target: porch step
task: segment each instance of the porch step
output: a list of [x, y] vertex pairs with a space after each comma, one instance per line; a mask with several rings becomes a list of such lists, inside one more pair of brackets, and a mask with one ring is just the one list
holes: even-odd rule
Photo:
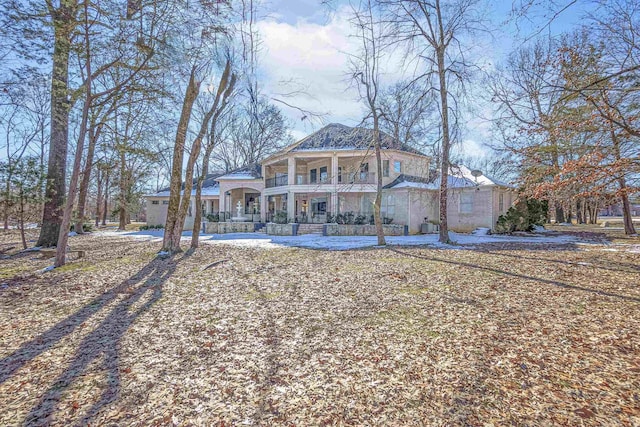
[[307, 234], [322, 234], [323, 230], [323, 225], [325, 224], [300, 224], [298, 230], [298, 235]]

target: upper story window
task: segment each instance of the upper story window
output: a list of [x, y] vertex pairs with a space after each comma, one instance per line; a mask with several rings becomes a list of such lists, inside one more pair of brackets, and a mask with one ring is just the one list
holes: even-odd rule
[[151, 203], [154, 205], [159, 205], [159, 201], [157, 200], [153, 200]]
[[383, 160], [383, 177], [389, 177], [390, 173], [390, 161], [388, 160]]
[[316, 183], [317, 181], [317, 169], [311, 169], [310, 172], [310, 183]]
[[325, 183], [323, 182], [327, 182], [328, 178], [328, 175], [327, 168], [325, 165], [324, 167], [320, 167], [319, 172], [320, 170], [320, 182]]
[[501, 212], [501, 214], [504, 210], [504, 195], [505, 194], [501, 193], [499, 195], [499, 212]]
[[397, 160], [395, 161], [394, 162], [394, 172], [397, 173], [402, 173], [402, 162], [398, 160]]
[[342, 168], [340, 165], [338, 168], [338, 182], [341, 183], [342, 181]]
[[167, 200], [163, 200], [162, 204], [164, 205], [168, 205], [169, 203], [169, 201]]

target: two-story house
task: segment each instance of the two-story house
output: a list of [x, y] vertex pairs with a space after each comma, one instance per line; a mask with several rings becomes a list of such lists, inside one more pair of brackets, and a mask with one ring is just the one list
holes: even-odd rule
[[[377, 164], [371, 129], [349, 127], [339, 124], [330, 124], [325, 127], [263, 160], [260, 165], [252, 165], [224, 174], [217, 174], [207, 177], [202, 207], [204, 215], [212, 214], [221, 221], [236, 219], [255, 222], [284, 221], [303, 223], [323, 223], [335, 221], [338, 215], [369, 221], [372, 217], [377, 185]], [[396, 141], [386, 134], [381, 134], [381, 168], [383, 189], [381, 211], [385, 221], [409, 226], [410, 232], [419, 232], [423, 223], [438, 220], [439, 212], [437, 172], [430, 168], [430, 157]], [[450, 228], [467, 232], [479, 226], [493, 228], [498, 216], [511, 206], [514, 197], [510, 187], [483, 176], [475, 177], [464, 166], [452, 168], [449, 183], [450, 193], [448, 211]], [[166, 215], [166, 203], [168, 191], [147, 196], [147, 216], [149, 225], [162, 224]], [[185, 222], [185, 230], [194, 227], [191, 215]], [[190, 214], [196, 208], [192, 204]]]

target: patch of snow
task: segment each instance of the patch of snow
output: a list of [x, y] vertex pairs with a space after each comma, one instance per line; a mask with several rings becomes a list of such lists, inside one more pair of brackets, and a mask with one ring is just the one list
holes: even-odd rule
[[486, 236], [491, 234], [490, 232], [490, 228], [482, 227], [478, 227], [480, 228], [476, 228], [471, 234], [478, 236]]
[[439, 185], [435, 183], [413, 182], [408, 181], [404, 181], [392, 187], [393, 188], [412, 188], [432, 190], [437, 190], [439, 189]]
[[70, 231], [72, 232], [69, 232], [68, 236], [70, 237], [77, 236], [77, 233], [74, 231]]
[[162, 258], [166, 258], [170, 256], [170, 252], [166, 251], [161, 251], [157, 253], [157, 257]]
[[548, 230], [543, 226], [538, 225], [534, 225], [533, 230], [534, 233], [546, 233], [550, 231]]
[[35, 246], [35, 247], [25, 249], [20, 252], [38, 252], [43, 247], [39, 246]]
[[[229, 233], [227, 234], [200, 234], [201, 242], [209, 244], [272, 249], [291, 247], [325, 250], [347, 250], [377, 246], [377, 236], [323, 236], [319, 234], [309, 234], [297, 236], [275, 236], [258, 233]], [[446, 249], [470, 249], [474, 245], [486, 243], [540, 243], [559, 244], [574, 243], [580, 241], [576, 236], [558, 235], [537, 235], [519, 236], [497, 235], [475, 235], [450, 232], [449, 237], [454, 245], [439, 243], [437, 234], [401, 236], [386, 236], [387, 245], [400, 246], [427, 245], [432, 247]], [[145, 230], [141, 231], [126, 232], [102, 231], [95, 234], [107, 236], [124, 236], [154, 242], [162, 241], [163, 230]], [[190, 240], [191, 232], [183, 232], [182, 240]]]
[[261, 179], [247, 173], [236, 173], [238, 174], [230, 173], [232, 174], [224, 175], [222, 176], [217, 178], [217, 180], [252, 180]]
[[45, 268], [38, 271], [39, 273], [43, 273], [54, 270], [55, 267], [53, 265], [51, 266], [45, 267]]

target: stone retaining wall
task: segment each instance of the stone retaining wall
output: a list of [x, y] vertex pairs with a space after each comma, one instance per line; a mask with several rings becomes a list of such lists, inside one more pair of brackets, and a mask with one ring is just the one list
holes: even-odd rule
[[295, 223], [283, 224], [267, 223], [266, 228], [266, 233], [270, 235], [291, 236], [296, 236], [298, 231], [299, 224]]
[[242, 233], [255, 232], [255, 224], [251, 222], [205, 222], [205, 233], [210, 234]]
[[[336, 224], [330, 223], [332, 224], [324, 224], [323, 231], [323, 236], [338, 236], [377, 235], [376, 229], [375, 225], [350, 225]], [[387, 224], [383, 226], [384, 234], [388, 236], [397, 236], [408, 235], [408, 226], [396, 224]]]

